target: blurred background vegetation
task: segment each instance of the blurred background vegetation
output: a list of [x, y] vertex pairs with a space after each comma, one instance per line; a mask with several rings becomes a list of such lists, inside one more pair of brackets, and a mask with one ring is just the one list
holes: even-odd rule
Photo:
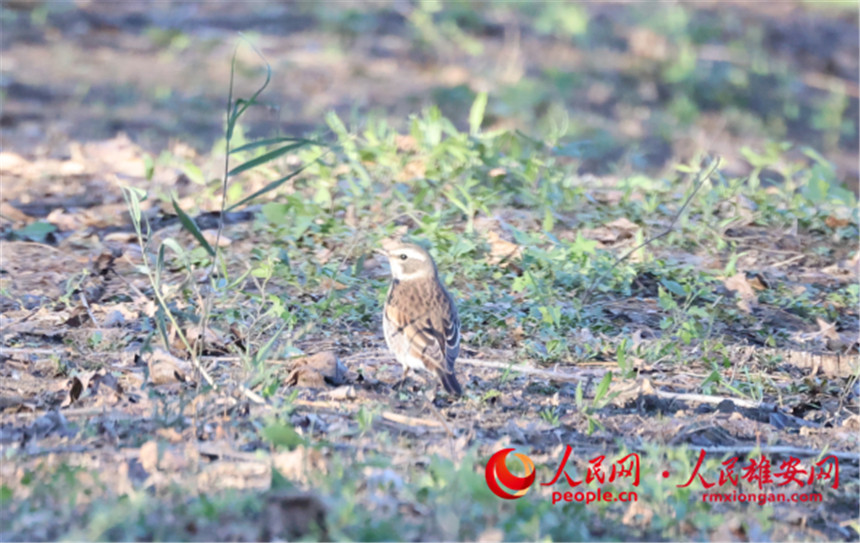
[[[839, 179], [855, 189], [858, 176], [858, 96], [857, 7], [855, 2], [782, 2], [776, 5], [746, 2], [646, 3], [630, 4], [427, 2], [250, 3], [120, 2], [6, 2], [2, 10], [3, 147], [61, 153], [57, 140], [109, 137], [120, 131], [153, 151], [178, 139], [206, 152], [221, 135], [229, 62], [239, 30], [259, 49], [273, 68], [274, 80], [262, 99], [268, 106], [243, 119], [248, 135], [297, 134], [318, 128], [325, 112], [333, 110], [359, 128], [379, 118], [402, 130], [409, 114], [433, 104], [462, 128], [476, 92], [489, 92], [485, 128], [517, 128], [558, 146], [558, 153], [577, 163], [579, 173], [609, 174], [656, 173], [703, 150], [725, 157], [729, 171], [748, 175], [760, 154], [779, 153], [785, 141], [798, 156], [807, 145], [834, 163]], [[247, 48], [240, 53], [236, 95], [248, 96], [260, 79], [261, 60]], [[778, 183], [782, 174], [767, 170], [763, 177]]]

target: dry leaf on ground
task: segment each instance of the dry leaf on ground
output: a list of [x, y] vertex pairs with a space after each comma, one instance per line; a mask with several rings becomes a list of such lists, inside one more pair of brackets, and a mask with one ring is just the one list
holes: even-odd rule
[[329, 385], [340, 385], [345, 381], [346, 373], [346, 368], [332, 351], [325, 351], [316, 354], [295, 359], [292, 364], [292, 369], [285, 381], [286, 385], [313, 388], [323, 388]]
[[818, 317], [815, 319], [820, 330], [817, 334], [823, 339], [827, 348], [833, 351], [846, 351], [856, 346], [858, 342], [858, 336], [856, 332], [852, 333], [839, 333], [836, 329], [836, 323], [831, 324]]
[[512, 236], [502, 228], [502, 222], [495, 218], [481, 217], [475, 220], [475, 228], [479, 231], [483, 232], [485, 238], [490, 246], [490, 253], [487, 258], [488, 262], [493, 265], [499, 265], [503, 267], [515, 267], [514, 262], [522, 257], [523, 251], [523, 247], [514, 242]]
[[272, 467], [277, 470], [287, 479], [294, 482], [305, 484], [309, 483], [308, 474], [315, 471], [325, 473], [328, 471], [324, 456], [320, 450], [312, 448], [306, 447], [300, 445], [291, 451], [286, 451], [277, 453], [272, 456]]
[[216, 242], [216, 237], [218, 241], [218, 247], [229, 247], [232, 243], [232, 239], [226, 236], [222, 233], [219, 239], [217, 232], [217, 229], [208, 229], [201, 232], [204, 238], [214, 248]]
[[739, 272], [732, 276], [723, 280], [723, 284], [727, 289], [736, 293], [737, 299], [737, 307], [746, 313], [751, 313], [753, 309], [758, 305], [758, 297], [753, 287], [747, 279], [745, 273]]
[[153, 385], [158, 385], [182, 382], [187, 382], [188, 363], [174, 356], [163, 349], [155, 348], [146, 361], [149, 369], [149, 382]]
[[613, 244], [633, 237], [640, 226], [623, 217], [593, 229], [585, 228], [579, 230], [584, 238], [596, 241], [605, 244]]

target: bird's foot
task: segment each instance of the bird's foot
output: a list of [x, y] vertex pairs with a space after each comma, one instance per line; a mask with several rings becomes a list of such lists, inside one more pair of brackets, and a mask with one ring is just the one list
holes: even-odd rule
[[393, 385], [392, 389], [398, 392], [402, 392], [405, 384], [409, 378], [410, 368], [405, 368], [404, 370], [403, 377], [398, 382]]

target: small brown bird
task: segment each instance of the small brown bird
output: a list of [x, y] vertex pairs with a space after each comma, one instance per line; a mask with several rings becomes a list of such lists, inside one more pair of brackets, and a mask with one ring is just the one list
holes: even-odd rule
[[453, 300], [439, 279], [436, 266], [428, 251], [417, 245], [388, 240], [383, 243], [384, 250], [376, 250], [388, 258], [392, 277], [383, 312], [383, 329], [387, 345], [404, 368], [404, 381], [410, 369], [424, 369], [434, 372], [439, 376], [446, 391], [457, 396], [462, 395], [462, 389], [456, 378], [454, 367], [459, 352], [460, 338], [460, 322]]

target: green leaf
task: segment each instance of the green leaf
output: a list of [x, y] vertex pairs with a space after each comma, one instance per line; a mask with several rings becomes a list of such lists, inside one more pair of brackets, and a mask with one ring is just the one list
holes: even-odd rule
[[668, 290], [674, 294], [680, 297], [686, 297], [687, 293], [682, 285], [675, 281], [666, 279], [661, 279], [660, 283]]
[[184, 250], [174, 238], [165, 238], [162, 243], [169, 248], [174, 251], [177, 255], [181, 256], [185, 254]]
[[824, 203], [827, 199], [830, 188], [830, 184], [826, 178], [818, 176], [820, 177], [814, 177], [807, 182], [801, 189], [802, 193], [812, 204], [817, 205]]
[[183, 172], [189, 180], [198, 185], [205, 185], [206, 183], [204, 176], [202, 172], [198, 166], [190, 162], [186, 162], [186, 163], [183, 167]]
[[165, 345], [170, 345], [171, 343], [170, 337], [167, 331], [167, 325], [166, 325], [164, 308], [159, 305], [159, 306], [155, 314], [156, 325], [159, 332]]
[[283, 322], [279, 328], [259, 350], [255, 354], [252, 361], [254, 366], [258, 366], [261, 362], [265, 360], [269, 352], [283, 331], [287, 326], [287, 322]]
[[154, 173], [155, 163], [152, 157], [148, 154], [143, 157], [144, 165], [144, 176], [147, 181], [151, 181], [153, 177]]
[[581, 410], [583, 405], [583, 394], [582, 381], [578, 381], [575, 393], [575, 404], [577, 408]]
[[37, 221], [29, 224], [23, 228], [15, 230], [13, 230], [14, 234], [21, 239], [28, 240], [40, 243], [44, 243], [48, 235], [56, 231], [57, 229], [56, 225], [41, 221]]
[[624, 338], [619, 344], [616, 350], [617, 362], [619, 368], [622, 372], [622, 374], [626, 374], [628, 371], [627, 344], [627, 338]]
[[257, 54], [266, 65], [266, 77], [265, 81], [248, 100], [237, 99], [234, 104], [232, 100], [233, 83], [235, 71], [236, 58], [238, 51], [238, 46], [234, 53], [231, 63], [230, 82], [229, 86], [230, 90], [229, 102], [231, 105], [231, 112], [228, 118], [227, 124], [226, 139], [228, 143], [232, 138], [233, 133], [239, 119], [250, 106], [256, 103], [257, 98], [270, 83], [272, 72], [271, 67], [262, 54], [253, 44], [253, 43], [240, 33], [247, 43]]
[[[658, 304], [661, 309], [668, 311], [675, 309], [678, 307], [677, 303], [674, 298], [662, 285], [658, 285]], [[666, 329], [668, 317], [665, 317], [661, 323], [661, 328]]]
[[178, 205], [177, 201], [172, 197], [172, 203], [182, 225], [186, 230], [190, 232], [210, 256], [214, 257], [216, 253], [214, 250], [205, 238], [193, 219], [182, 210]]
[[364, 167], [362, 163], [361, 155], [354, 139], [347, 129], [343, 122], [334, 111], [329, 111], [325, 117], [327, 124], [337, 137], [340, 144], [354, 172], [357, 174], [365, 188], [370, 187], [372, 183], [371, 176]]
[[157, 289], [160, 284], [164, 269], [165, 245], [163, 244], [159, 246], [159, 248], [156, 262], [155, 273], [155, 286]]
[[596, 251], [598, 241], [588, 239], [583, 237], [581, 232], [577, 232], [577, 236], [571, 245], [571, 249], [574, 255], [581, 256], [592, 254]]
[[227, 208], [224, 212], [228, 212], [249, 202], [259, 196], [267, 193], [277, 188], [300, 173], [307, 168], [322, 158], [322, 157], [330, 151], [326, 151], [315, 159], [309, 162], [286, 176], [272, 182], [271, 182], [256, 192]]
[[727, 263], [723, 270], [723, 274], [727, 277], [731, 277], [737, 273], [737, 262], [739, 258], [747, 254], [745, 250], [744, 252], [734, 253], [731, 254]]
[[290, 490], [295, 488], [295, 485], [288, 479], [277, 469], [273, 467], [271, 470], [271, 477], [270, 490]]
[[264, 217], [273, 224], [280, 225], [286, 223], [290, 208], [289, 204], [277, 202], [268, 202], [262, 206], [261, 211]]
[[832, 163], [822, 156], [819, 152], [812, 148], [807, 146], [802, 147], [802, 152], [807, 156], [819, 163], [832, 169]]
[[593, 403], [596, 404], [602, 400], [607, 393], [612, 380], [612, 372], [610, 371], [605, 374], [605, 375], [599, 384], [595, 394], [595, 397]]
[[271, 161], [291, 151], [304, 146], [304, 143], [293, 143], [263, 154], [240, 165], [227, 172], [229, 176], [233, 176]]
[[701, 169], [697, 166], [684, 164], [679, 163], [674, 166], [675, 170], [684, 173], [696, 173]]
[[125, 200], [134, 225], [138, 230], [140, 225], [141, 215], [140, 202], [146, 200], [147, 194], [144, 190], [135, 187], [127, 186], [122, 186], [123, 195]]
[[708, 376], [705, 380], [703, 380], [700, 386], [703, 388], [710, 383], [713, 383], [719, 385], [722, 381], [721, 375], [718, 371], [714, 370]]
[[470, 109], [469, 117], [470, 131], [470, 135], [475, 136], [479, 134], [481, 125], [484, 118], [488, 97], [487, 92], [480, 92], [476, 97]]
[[306, 442], [296, 431], [293, 427], [278, 421], [273, 421], [263, 428], [261, 432], [263, 438], [275, 447], [291, 450]]
[[294, 216], [294, 223], [290, 230], [293, 237], [297, 239], [301, 237], [311, 226], [315, 220], [315, 216], [308, 214], [298, 214]]
[[275, 138], [268, 138], [249, 143], [233, 149], [229, 152], [232, 154], [281, 143], [290, 142], [305, 145], [328, 146], [323, 142], [301, 138], [289, 137], [277, 137]]
[[551, 209], [547, 208], [544, 213], [544, 218], [542, 228], [545, 232], [551, 232], [554, 226], [555, 219]]
[[12, 488], [4, 484], [0, 486], [0, 503], [4, 507], [9, 507], [9, 506], [14, 494]]

